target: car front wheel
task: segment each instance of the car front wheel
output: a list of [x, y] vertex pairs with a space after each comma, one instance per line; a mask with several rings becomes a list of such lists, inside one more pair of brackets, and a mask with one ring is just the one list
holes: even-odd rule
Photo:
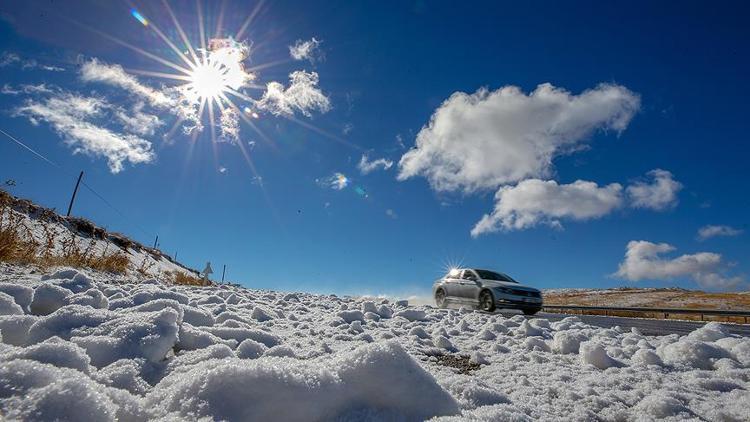
[[526, 308], [521, 311], [526, 315], [533, 315], [537, 313], [541, 309], [533, 308]]
[[493, 312], [496, 308], [492, 294], [488, 291], [484, 291], [480, 293], [479, 302], [479, 308], [484, 311], [489, 312]]
[[435, 300], [437, 307], [441, 308], [445, 308], [446, 306], [446, 296], [444, 290], [440, 289], [436, 291], [435, 296]]

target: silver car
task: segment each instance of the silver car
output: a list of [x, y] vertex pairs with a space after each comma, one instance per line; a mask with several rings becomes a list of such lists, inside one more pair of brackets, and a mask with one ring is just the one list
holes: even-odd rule
[[477, 307], [482, 310], [491, 312], [498, 308], [520, 309], [525, 315], [533, 315], [541, 309], [543, 302], [541, 292], [537, 289], [522, 285], [510, 277], [504, 274], [486, 270], [461, 268], [452, 270], [442, 278], [436, 281], [433, 287], [434, 298], [437, 306], [443, 308], [451, 304], [468, 305]]

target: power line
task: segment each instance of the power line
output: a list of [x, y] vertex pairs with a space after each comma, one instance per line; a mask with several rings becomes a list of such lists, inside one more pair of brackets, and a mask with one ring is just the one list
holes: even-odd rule
[[[100, 194], [84, 181], [82, 179], [81, 184], [89, 190], [93, 194], [124, 219], [133, 225], [146, 237], [150, 237], [150, 234], [107, 200]], [[26, 144], [6, 132], [2, 129], [0, 129], [0, 133], [1, 133], [14, 142], [32, 153], [40, 159], [62, 171], [73, 175], [74, 173], [70, 172], [49, 159]]]

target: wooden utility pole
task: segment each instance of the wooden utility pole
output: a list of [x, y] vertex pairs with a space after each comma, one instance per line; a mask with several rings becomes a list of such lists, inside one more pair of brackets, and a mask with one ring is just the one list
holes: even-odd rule
[[156, 249], [158, 244], [158, 240], [159, 236], [157, 234], [155, 240], [154, 244], [153, 249]]
[[221, 280], [223, 284], [225, 276], [226, 268], [226, 264], [224, 264], [223, 267], [222, 275], [222, 279]]
[[80, 183], [84, 173], [85, 172], [81, 171], [77, 180], [69, 205], [66, 216], [70, 216], [72, 209], [77, 193]]

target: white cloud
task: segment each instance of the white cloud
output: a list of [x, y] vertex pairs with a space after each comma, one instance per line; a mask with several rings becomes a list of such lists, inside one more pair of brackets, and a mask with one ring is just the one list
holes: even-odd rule
[[119, 173], [123, 168], [123, 163], [128, 162], [134, 164], [151, 162], [154, 157], [150, 142], [132, 134], [120, 133], [97, 125], [93, 120], [105, 117], [105, 111], [117, 108], [98, 98], [85, 97], [69, 93], [61, 93], [43, 100], [29, 100], [15, 111], [16, 115], [27, 117], [33, 124], [37, 124], [41, 121], [47, 122], [70, 147], [77, 153], [107, 158], [111, 173]]
[[370, 161], [367, 155], [363, 154], [358, 164], [358, 168], [362, 174], [368, 174], [380, 168], [387, 170], [392, 167], [393, 161], [382, 158]]
[[394, 210], [390, 209], [386, 209], [385, 213], [389, 218], [394, 219], [398, 219], [398, 216]]
[[733, 236], [737, 236], [743, 233], [743, 230], [724, 225], [707, 225], [698, 229], [698, 239], [702, 241], [713, 237], [722, 236], [732, 237]]
[[520, 230], [543, 224], [561, 228], [561, 219], [584, 220], [599, 218], [610, 213], [622, 205], [622, 185], [615, 183], [600, 187], [594, 182], [578, 180], [570, 184], [561, 185], [554, 181], [545, 181], [537, 179], [527, 179], [514, 186], [501, 187], [495, 195], [496, 204], [492, 213], [484, 215], [471, 231], [471, 235], [475, 237], [483, 234], [500, 231]]
[[670, 280], [683, 277], [692, 278], [703, 288], [718, 289], [730, 289], [736, 287], [744, 282], [743, 278], [738, 276], [724, 276], [727, 266], [723, 261], [720, 254], [708, 252], [681, 255], [674, 258], [663, 258], [661, 255], [675, 251], [675, 247], [666, 243], [654, 243], [647, 241], [630, 241], [627, 245], [625, 260], [619, 265], [619, 269], [614, 275], [631, 281], [650, 280]]
[[320, 49], [321, 41], [314, 37], [306, 41], [298, 40], [291, 46], [289, 46], [289, 52], [291, 57], [295, 60], [308, 60], [313, 63], [324, 58]]
[[273, 82], [267, 84], [267, 90], [256, 104], [259, 109], [263, 109], [268, 111], [275, 115], [281, 115], [292, 116], [296, 110], [307, 117], [311, 117], [313, 111], [318, 111], [324, 113], [331, 109], [329, 98], [321, 92], [317, 86], [319, 79], [317, 72], [294, 71], [290, 75], [290, 85], [286, 88], [281, 83]]
[[399, 163], [400, 171], [397, 179], [403, 180], [416, 176], [425, 176], [433, 188], [439, 191], [461, 190], [468, 192], [484, 189], [491, 189], [528, 178], [549, 176], [552, 171], [552, 160], [557, 156], [584, 148], [586, 139], [596, 130], [612, 130], [619, 133], [625, 129], [640, 106], [639, 96], [621, 85], [603, 84], [577, 95], [548, 84], [541, 84], [528, 96], [516, 86], [509, 86], [493, 91], [483, 88], [472, 94], [457, 92], [450, 96], [433, 114], [428, 124], [421, 129], [416, 138], [416, 148], [405, 153]]
[[44, 82], [36, 85], [30, 84], [23, 84], [18, 87], [14, 87], [6, 82], [0, 90], [0, 93], [7, 95], [34, 94], [50, 94], [54, 92], [54, 89], [48, 86]]
[[15, 53], [3, 52], [3, 53], [0, 57], [0, 67], [5, 67], [20, 61], [20, 57], [16, 54]]
[[641, 181], [636, 182], [627, 187], [626, 191], [630, 201], [630, 205], [635, 208], [643, 208], [655, 210], [663, 210], [672, 208], [676, 206], [678, 202], [677, 194], [682, 188], [682, 184], [674, 180], [672, 174], [668, 171], [660, 169], [654, 169], [646, 174], [653, 178], [653, 182], [649, 183]]
[[120, 88], [149, 102], [152, 106], [161, 107], [169, 107], [175, 105], [175, 101], [162, 92], [140, 83], [137, 78], [129, 74], [119, 65], [111, 65], [101, 62], [94, 58], [82, 64], [80, 71], [80, 76], [83, 81], [88, 82], [97, 82], [106, 84]]
[[153, 135], [157, 129], [163, 125], [163, 123], [158, 116], [147, 113], [143, 111], [143, 104], [139, 103], [132, 107], [130, 112], [120, 107], [113, 111], [114, 116], [120, 121], [126, 131], [144, 136], [149, 135]]

